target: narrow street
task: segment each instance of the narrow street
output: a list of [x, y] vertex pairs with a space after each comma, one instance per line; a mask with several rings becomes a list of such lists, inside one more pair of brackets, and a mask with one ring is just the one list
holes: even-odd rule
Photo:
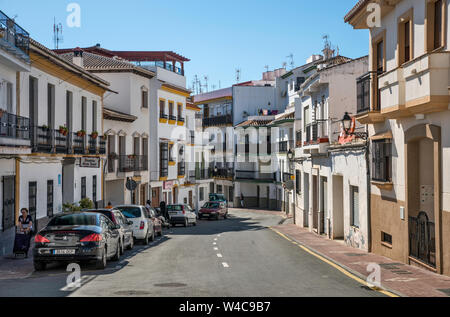
[[148, 246], [137, 245], [132, 251], [127, 251], [119, 262], [109, 262], [106, 271], [97, 271], [89, 266], [82, 266], [82, 287], [77, 289], [67, 289], [66, 280], [69, 273], [65, 271], [65, 266], [51, 267], [45, 272], [36, 272], [24, 279], [0, 280], [0, 296], [70, 296], [79, 297], [118, 296], [221, 297], [321, 297], [328, 296], [365, 297], [384, 296], [369, 289], [313, 256], [297, 247], [268, 228], [279, 224], [282, 218], [275, 215], [238, 210], [232, 210], [230, 219], [218, 221], [200, 221], [196, 227], [174, 227], [164, 236]]

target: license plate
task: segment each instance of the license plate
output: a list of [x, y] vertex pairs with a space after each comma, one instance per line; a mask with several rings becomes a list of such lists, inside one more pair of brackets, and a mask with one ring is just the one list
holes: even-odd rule
[[73, 249], [60, 249], [58, 250], [53, 250], [53, 255], [73, 255], [75, 254], [75, 250]]
[[207, 214], [203, 214], [202, 217], [209, 217], [211, 215]]
[[175, 212], [169, 212], [170, 215], [176, 215], [179, 213]]

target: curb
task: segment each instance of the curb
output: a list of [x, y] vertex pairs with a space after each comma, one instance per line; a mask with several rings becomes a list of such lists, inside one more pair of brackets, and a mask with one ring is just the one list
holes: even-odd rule
[[[360, 279], [364, 281], [366, 281], [367, 277], [357, 271], [352, 269], [345, 265], [314, 249], [308, 246], [294, 238], [290, 235], [286, 233], [282, 233], [284, 235], [286, 236], [293, 241], [294, 241], [299, 245], [306, 249], [310, 252], [319, 256], [325, 259], [338, 266], [349, 273]], [[397, 291], [387, 287], [381, 285], [381, 289], [388, 292], [393, 294], [399, 297], [409, 297]], [[272, 227], [268, 227], [270, 229], [277, 233], [281, 233], [277, 230]], [[378, 290], [376, 289], [372, 289], [376, 291]]]

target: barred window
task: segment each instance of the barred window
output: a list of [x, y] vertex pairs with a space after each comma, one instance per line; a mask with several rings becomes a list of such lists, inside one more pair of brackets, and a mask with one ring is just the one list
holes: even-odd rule
[[372, 146], [372, 180], [377, 181], [386, 182], [390, 182], [392, 179], [392, 173], [391, 169], [392, 161], [391, 146], [392, 148], [391, 140], [386, 139], [382, 140], [373, 141]]
[[168, 170], [169, 152], [168, 143], [161, 143], [160, 146], [160, 177], [167, 177], [168, 175]]
[[301, 195], [301, 174], [299, 170], [296, 170], [296, 176], [295, 174], [296, 180], [295, 180], [296, 182], [296, 190], [297, 194]]
[[53, 180], [48, 180], [47, 183], [47, 216], [49, 217], [53, 217], [54, 209], [54, 184]]

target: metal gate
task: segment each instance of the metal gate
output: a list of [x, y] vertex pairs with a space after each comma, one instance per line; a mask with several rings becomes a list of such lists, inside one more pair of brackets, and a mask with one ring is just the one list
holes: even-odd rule
[[410, 256], [415, 258], [421, 261], [434, 267], [436, 266], [435, 234], [435, 224], [429, 221], [428, 215], [424, 212], [420, 212], [418, 217], [409, 217], [409, 240]]
[[3, 216], [2, 223], [3, 231], [7, 230], [15, 226], [15, 176], [4, 176], [3, 179]]

